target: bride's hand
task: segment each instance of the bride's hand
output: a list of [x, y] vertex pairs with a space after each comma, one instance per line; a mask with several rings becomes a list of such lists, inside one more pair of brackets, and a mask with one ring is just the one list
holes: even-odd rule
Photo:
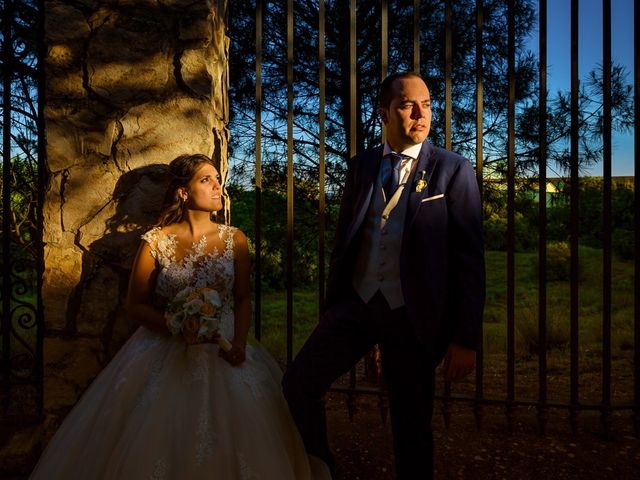
[[235, 342], [231, 342], [231, 348], [229, 351], [225, 351], [221, 348], [218, 354], [233, 366], [237, 366], [243, 363], [246, 359], [245, 346]]

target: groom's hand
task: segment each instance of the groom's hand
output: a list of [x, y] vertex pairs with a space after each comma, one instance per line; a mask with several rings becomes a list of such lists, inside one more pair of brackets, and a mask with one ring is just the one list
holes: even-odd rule
[[460, 380], [472, 372], [475, 365], [476, 353], [475, 351], [456, 344], [451, 344], [448, 349], [444, 359], [443, 370], [443, 374], [447, 382], [456, 381]]

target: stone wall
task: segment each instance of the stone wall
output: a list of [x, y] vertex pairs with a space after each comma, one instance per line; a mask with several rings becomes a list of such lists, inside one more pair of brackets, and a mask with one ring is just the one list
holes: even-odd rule
[[142, 233], [154, 223], [163, 195], [165, 165], [181, 153], [205, 153], [220, 162], [222, 175], [226, 177], [228, 102], [228, 38], [225, 34], [226, 0], [74, 0], [70, 1], [46, 1], [46, 89], [45, 112], [49, 182], [44, 205], [45, 270], [43, 296], [45, 311], [45, 409], [49, 414], [64, 413], [135, 328], [125, 317], [122, 309], [131, 265]]

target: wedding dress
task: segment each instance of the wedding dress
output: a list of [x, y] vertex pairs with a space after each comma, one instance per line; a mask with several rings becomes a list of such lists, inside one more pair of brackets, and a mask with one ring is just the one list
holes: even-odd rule
[[[99, 375], [67, 417], [49, 444], [32, 474], [32, 479], [178, 479], [195, 480], [202, 479], [241, 480], [330, 479], [326, 465], [307, 455], [281, 392], [281, 370], [271, 356], [260, 345], [247, 345], [245, 363], [233, 367], [218, 355], [218, 345], [209, 343], [188, 346], [181, 338], [152, 332], [141, 326]], [[219, 226], [220, 248], [207, 249], [207, 240], [204, 236], [180, 261], [175, 258], [176, 244], [174, 237], [155, 228], [143, 235], [161, 268], [156, 281], [156, 293], [168, 299], [187, 286], [215, 288], [221, 296], [222, 306], [220, 333], [228, 339], [233, 338], [234, 322], [232, 289], [234, 281], [233, 227]]]

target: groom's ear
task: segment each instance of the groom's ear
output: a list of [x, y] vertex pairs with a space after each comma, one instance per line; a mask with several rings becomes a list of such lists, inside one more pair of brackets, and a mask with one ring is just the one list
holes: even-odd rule
[[379, 110], [379, 114], [382, 121], [385, 125], [388, 121], [388, 109], [384, 108], [385, 107], [380, 107]]

